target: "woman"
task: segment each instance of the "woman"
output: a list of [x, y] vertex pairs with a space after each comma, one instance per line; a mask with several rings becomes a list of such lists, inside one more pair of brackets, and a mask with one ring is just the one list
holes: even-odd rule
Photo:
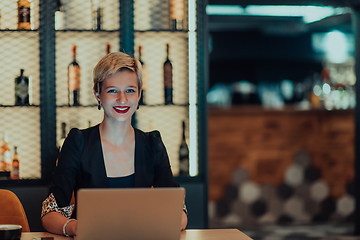
[[[118, 52], [109, 54], [99, 61], [94, 70], [94, 94], [99, 104], [98, 109], [103, 108], [104, 114], [103, 121], [98, 125], [82, 130], [72, 128], [62, 147], [49, 196], [44, 200], [41, 217], [44, 228], [49, 232], [71, 236], [76, 235], [76, 211], [74, 211], [74, 204], [70, 205], [72, 195], [76, 193], [79, 188], [101, 188], [114, 187], [118, 188], [135, 187], [176, 187], [180, 185], [174, 181], [167, 153], [159, 132], [155, 131], [149, 133], [145, 133], [131, 126], [131, 119], [138, 106], [138, 102], [141, 96], [142, 80], [142, 70], [140, 62], [124, 53]], [[185, 229], [187, 222], [186, 208], [184, 207], [181, 224], [181, 230]]]

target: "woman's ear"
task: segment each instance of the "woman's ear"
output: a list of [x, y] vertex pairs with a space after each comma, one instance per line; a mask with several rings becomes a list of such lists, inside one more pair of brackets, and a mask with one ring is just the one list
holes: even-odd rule
[[138, 100], [139, 102], [142, 94], [142, 89], [139, 89]]
[[100, 98], [99, 93], [94, 90], [94, 95], [97, 101], [100, 101]]

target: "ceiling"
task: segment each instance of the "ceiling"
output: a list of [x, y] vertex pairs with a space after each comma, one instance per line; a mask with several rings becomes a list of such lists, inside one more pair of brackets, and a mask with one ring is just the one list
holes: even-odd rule
[[360, 0], [208, 0], [208, 4], [215, 5], [240, 5], [244, 7], [248, 5], [304, 5], [325, 6], [331, 6], [338, 7], [342, 6], [355, 7], [359, 7], [360, 5]]
[[[209, 28], [210, 32], [229, 31], [260, 31], [267, 34], [280, 34], [282, 35], [297, 34], [305, 32], [324, 32], [333, 30], [337, 30], [349, 33], [352, 32], [351, 18], [351, 13], [344, 14], [328, 17], [316, 22], [305, 24], [301, 17], [273, 16], [245, 16], [215, 15], [209, 15]], [[250, 5], [303, 5], [322, 6], [345, 7], [360, 7], [360, 0], [297, 0], [208, 0], [208, 5], [239, 5], [243, 7]]]

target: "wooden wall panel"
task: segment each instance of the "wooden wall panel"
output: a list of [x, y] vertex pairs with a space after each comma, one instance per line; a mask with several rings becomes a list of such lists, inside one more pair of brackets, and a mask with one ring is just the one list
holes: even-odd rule
[[259, 107], [235, 107], [230, 109], [210, 108], [208, 125], [209, 145], [209, 200], [216, 201], [222, 199], [223, 188], [231, 182], [233, 170], [237, 167], [247, 169], [251, 180], [259, 184], [268, 183], [279, 186], [283, 181], [286, 168], [293, 163], [295, 155], [300, 151], [305, 151], [309, 153], [312, 165], [320, 170], [322, 179], [330, 184], [330, 194], [337, 199], [345, 193], [346, 184], [354, 180], [354, 110], [339, 110], [333, 111], [319, 110], [299, 111], [292, 109], [286, 109], [282, 111], [270, 110], [264, 110]]

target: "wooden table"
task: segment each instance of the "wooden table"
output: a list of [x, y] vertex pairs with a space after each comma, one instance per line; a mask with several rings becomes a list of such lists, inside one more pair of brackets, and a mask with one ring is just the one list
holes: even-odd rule
[[[180, 240], [252, 240], [247, 235], [236, 229], [213, 229], [197, 230], [193, 230], [186, 230], [181, 233]], [[37, 238], [46, 237], [54, 237], [54, 240], [69, 240], [74, 238], [43, 232], [31, 232], [29, 233], [23, 233], [21, 239], [22, 240], [32, 240]]]

